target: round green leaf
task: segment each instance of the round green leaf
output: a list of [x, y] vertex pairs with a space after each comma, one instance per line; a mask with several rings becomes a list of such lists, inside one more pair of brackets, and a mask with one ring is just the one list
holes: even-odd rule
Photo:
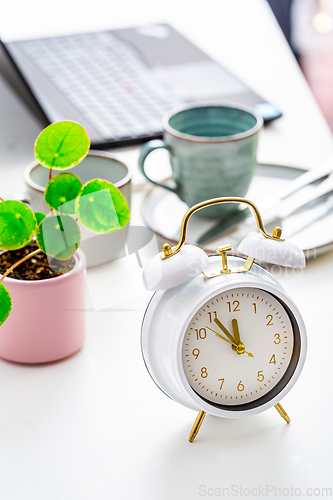
[[37, 228], [36, 235], [36, 240], [37, 244], [42, 251], [52, 257], [61, 260], [67, 260], [75, 253], [79, 246], [81, 239], [81, 234], [77, 223], [70, 215], [57, 215], [45, 218]]
[[62, 121], [50, 125], [43, 130], [36, 140], [35, 145], [35, 156], [41, 165], [49, 168], [61, 170], [70, 168], [76, 165], [82, 161], [88, 153], [90, 146], [90, 141], [87, 133], [83, 127], [75, 122], [67, 121]]
[[122, 228], [130, 221], [130, 213], [128, 205], [122, 193], [111, 183], [104, 180], [94, 179], [86, 183], [82, 188], [75, 202], [75, 212], [80, 222], [89, 229], [98, 233], [103, 233], [112, 232]]
[[3, 284], [4, 283], [0, 283], [0, 326], [5, 322], [9, 315], [11, 311], [12, 307], [12, 301], [9, 293], [7, 289]]
[[65, 214], [71, 215], [75, 213], [75, 200], [79, 193], [82, 187], [82, 182], [78, 177], [71, 173], [61, 173], [51, 178], [46, 187], [44, 197], [47, 204], [53, 209]]
[[[45, 214], [44, 214], [40, 212], [34, 212], [35, 218], [36, 218], [37, 226], [38, 226], [41, 221], [45, 218]], [[29, 243], [27, 245], [31, 244], [33, 243], [33, 239], [31, 239]]]
[[28, 244], [31, 240], [36, 230], [36, 219], [34, 213], [22, 202], [11, 200], [0, 202], [0, 249], [13, 250], [21, 248]]
[[34, 212], [34, 213], [37, 223], [38, 226], [42, 220], [46, 217], [46, 215], [40, 212]]

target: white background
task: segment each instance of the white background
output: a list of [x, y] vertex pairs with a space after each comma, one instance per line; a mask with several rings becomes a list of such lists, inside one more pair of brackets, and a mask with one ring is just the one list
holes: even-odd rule
[[[294, 277], [290, 270], [281, 272], [281, 282], [303, 313], [309, 336], [309, 352], [304, 371], [295, 387], [282, 402], [293, 421], [288, 427], [274, 409], [250, 418], [231, 420], [207, 417], [195, 442], [189, 445], [187, 438], [196, 414], [167, 399], [151, 381], [145, 369], [140, 352], [140, 324], [150, 294], [144, 291], [136, 273], [132, 283], [130, 277], [121, 284], [128, 289], [130, 300], [114, 307], [111, 299], [107, 309], [87, 312], [88, 333], [87, 340], [81, 352], [61, 362], [42, 366], [26, 366], [0, 361], [0, 497], [5, 500], [52, 500], [167, 499], [192, 500], [201, 497], [199, 487], [212, 488], [272, 486], [302, 488], [302, 496], [308, 488], [332, 487], [332, 384], [331, 326], [333, 254], [329, 253], [311, 262], [300, 276]], [[257, 91], [282, 109], [285, 116], [271, 125], [262, 133], [259, 160], [310, 167], [320, 163], [333, 151], [332, 138], [269, 9], [264, 0], [211, 0], [207, 1], [171, 0], [167, 2], [144, 0], [98, 1], [20, 1], [2, 3], [0, 29], [5, 38], [21, 38], [143, 24], [158, 21], [171, 23], [215, 58], [226, 65]], [[32, 158], [33, 142], [41, 127], [0, 79], [0, 194], [22, 188], [22, 172]], [[119, 286], [112, 266], [106, 267], [102, 286], [105, 294]], [[120, 153], [134, 171], [138, 150]], [[139, 193], [135, 193], [132, 215], [133, 222], [139, 223]], [[90, 271], [93, 287], [97, 287], [96, 271]]]

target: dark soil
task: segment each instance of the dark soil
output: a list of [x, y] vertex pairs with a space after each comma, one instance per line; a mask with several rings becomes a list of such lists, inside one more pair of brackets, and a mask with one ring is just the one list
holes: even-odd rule
[[[40, 252], [16, 267], [7, 277], [20, 280], [43, 280], [62, 275], [74, 268], [75, 264], [75, 259], [72, 257], [66, 261], [62, 261], [54, 259], [48, 261], [48, 257], [42, 252]], [[2, 274], [15, 263], [30, 253], [38, 249], [37, 244], [31, 244], [21, 249], [10, 251], [6, 251], [0, 255], [0, 274]]]

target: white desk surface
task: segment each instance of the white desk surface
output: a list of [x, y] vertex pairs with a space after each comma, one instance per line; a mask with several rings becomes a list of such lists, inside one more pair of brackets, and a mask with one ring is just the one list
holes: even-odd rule
[[[272, 487], [269, 498], [279, 497], [278, 488], [289, 488], [289, 497], [295, 497], [290, 488], [301, 488], [301, 496], [312, 494], [306, 488], [332, 488], [332, 412], [331, 394], [332, 364], [329, 344], [332, 297], [333, 252], [310, 262], [300, 277], [294, 277], [290, 271], [282, 271], [281, 282], [303, 312], [309, 335], [309, 351], [304, 371], [296, 386], [282, 402], [293, 421], [288, 427], [274, 409], [250, 418], [232, 420], [207, 417], [195, 442], [189, 445], [187, 438], [196, 414], [166, 398], [153, 383], [145, 370], [140, 351], [140, 329], [142, 317], [150, 295], [141, 286], [139, 268], [133, 255], [121, 264], [133, 271], [132, 277], [124, 276], [118, 302], [113, 298], [100, 310], [96, 279], [105, 296], [120, 283], [115, 278], [118, 264], [89, 272], [91, 291], [96, 307], [87, 313], [88, 331], [87, 340], [81, 352], [61, 362], [40, 366], [26, 366], [0, 361], [0, 497], [5, 500], [108, 500], [112, 499], [185, 500], [214, 496], [227, 487], [224, 497], [241, 496], [240, 488]], [[259, 160], [312, 167], [333, 152], [332, 137], [264, 0], [212, 0], [208, 2], [171, 0], [167, 2], [123, 0], [118, 2], [95, 0], [93, 6], [87, 2], [58, 0], [51, 10], [49, 3], [42, 0], [8, 2], [2, 7], [1, 25], [2, 33], [19, 37], [141, 24], [158, 21], [170, 22], [218, 60], [224, 63], [255, 89], [282, 108], [284, 117], [267, 127], [261, 137]], [[0, 79], [0, 125], [1, 193], [22, 188], [22, 170], [32, 160], [33, 142], [41, 127]], [[134, 171], [138, 149], [120, 153]], [[138, 211], [139, 193], [134, 193], [133, 222], [140, 222]], [[313, 494], [324, 499], [324, 493], [316, 489]], [[250, 497], [260, 495], [254, 491]]]

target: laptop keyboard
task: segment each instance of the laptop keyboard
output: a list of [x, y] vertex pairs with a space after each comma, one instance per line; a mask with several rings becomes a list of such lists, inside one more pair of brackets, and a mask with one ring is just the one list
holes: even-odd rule
[[155, 78], [142, 60], [139, 53], [129, 44], [120, 40], [111, 33], [104, 32], [26, 41], [18, 44], [20, 48], [39, 70], [81, 115], [86, 119], [105, 141], [116, 141], [157, 135], [162, 132], [161, 120], [164, 113], [185, 100], [180, 95], [176, 96], [172, 90]]

